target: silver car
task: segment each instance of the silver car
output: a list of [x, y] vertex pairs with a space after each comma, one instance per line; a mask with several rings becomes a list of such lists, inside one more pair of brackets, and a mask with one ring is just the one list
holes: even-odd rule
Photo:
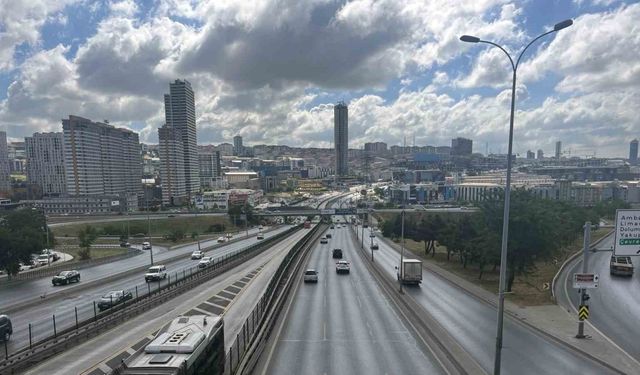
[[317, 283], [318, 281], [318, 273], [316, 270], [312, 269], [307, 269], [304, 274], [304, 281], [305, 283], [309, 282], [313, 282]]

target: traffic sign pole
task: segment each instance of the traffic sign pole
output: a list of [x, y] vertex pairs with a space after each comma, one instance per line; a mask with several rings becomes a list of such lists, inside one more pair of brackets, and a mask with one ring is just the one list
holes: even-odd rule
[[[578, 332], [575, 338], [587, 338], [584, 334], [584, 321], [582, 312], [586, 305], [587, 313], [588, 318], [588, 306], [587, 302], [589, 298], [586, 287], [581, 289], [581, 296], [579, 314]], [[585, 222], [584, 227], [583, 257], [583, 262], [582, 273], [586, 274], [588, 271], [588, 263], [590, 242], [591, 222]]]

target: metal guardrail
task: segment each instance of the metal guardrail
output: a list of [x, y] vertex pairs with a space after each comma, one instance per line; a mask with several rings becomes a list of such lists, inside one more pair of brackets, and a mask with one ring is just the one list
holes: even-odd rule
[[[66, 349], [118, 323], [134, 316], [184, 292], [200, 285], [204, 282], [234, 267], [248, 258], [257, 255], [301, 227], [293, 227], [288, 230], [250, 246], [217, 258], [211, 266], [203, 269], [193, 267], [168, 275], [167, 279], [144, 284], [140, 289], [137, 285], [125, 291], [132, 293], [132, 300], [108, 309], [102, 312], [98, 312], [96, 301], [74, 307], [62, 314], [58, 314], [39, 322], [29, 324], [28, 329], [29, 345], [16, 349], [10, 354], [5, 341], [3, 354], [4, 360], [0, 361], [0, 375], [13, 374]], [[14, 325], [14, 336], [17, 331]]]
[[[299, 267], [301, 258], [297, 257], [302, 251], [310, 248], [327, 226], [321, 224], [315, 226], [309, 233], [290, 250], [281, 263], [259, 301], [245, 322], [226, 355], [225, 362], [225, 374], [242, 374], [246, 371], [251, 371], [257, 357], [257, 341], [265, 341], [260, 338], [264, 337], [264, 330], [270, 328], [275, 320], [285, 296], [290, 288], [293, 277]], [[292, 263], [297, 260], [296, 265]]]

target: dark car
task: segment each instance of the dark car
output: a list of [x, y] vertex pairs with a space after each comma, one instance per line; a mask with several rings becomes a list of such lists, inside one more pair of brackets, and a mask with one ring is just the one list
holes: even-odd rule
[[74, 270], [69, 270], [71, 271], [62, 271], [55, 276], [54, 276], [52, 280], [52, 284], [55, 286], [60, 285], [66, 285], [72, 282], [79, 282], [80, 280], [80, 274], [78, 271]]
[[9, 341], [10, 337], [12, 334], [12, 324], [10, 318], [6, 315], [0, 315], [0, 341]]
[[98, 308], [102, 311], [118, 305], [127, 301], [133, 298], [132, 293], [128, 291], [119, 290], [117, 291], [112, 291], [102, 296], [98, 302]]
[[342, 259], [343, 255], [343, 253], [341, 249], [335, 248], [337, 249], [333, 249], [332, 253], [332, 257], [335, 258]]
[[120, 244], [120, 247], [130, 247], [130, 243], [126, 241], [122, 241]]
[[332, 235], [329, 233], [327, 233], [326, 236], [326, 238], [330, 239], [331, 237], [332, 239]]

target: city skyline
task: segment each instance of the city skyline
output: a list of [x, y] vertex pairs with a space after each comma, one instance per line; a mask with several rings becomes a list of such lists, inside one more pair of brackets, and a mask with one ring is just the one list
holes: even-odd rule
[[[9, 42], [0, 54], [0, 126], [12, 142], [37, 132], [59, 131], [59, 119], [71, 113], [90, 118], [105, 119], [138, 132], [143, 143], [158, 143], [157, 130], [164, 122], [161, 92], [176, 77], [190, 80], [198, 93], [196, 119], [200, 144], [225, 142], [240, 134], [247, 144], [287, 144], [293, 146], [330, 147], [333, 103], [342, 100], [351, 108], [349, 148], [361, 148], [365, 142], [383, 141], [389, 144], [402, 144], [403, 137], [416, 138], [416, 144], [445, 144], [454, 137], [472, 138], [483, 150], [487, 143], [495, 154], [506, 151], [508, 69], [498, 51], [471, 47], [457, 41], [457, 36], [467, 32], [505, 44], [510, 51], [519, 50], [522, 41], [549, 28], [557, 19], [572, 18], [575, 23], [570, 33], [559, 34], [525, 55], [519, 86], [514, 152], [522, 154], [560, 138], [565, 149], [594, 151], [601, 157], [625, 157], [619, 145], [638, 137], [639, 121], [632, 112], [640, 97], [637, 76], [622, 73], [634, 71], [640, 49], [628, 31], [640, 14], [640, 3], [579, 1], [540, 5], [533, 2], [487, 2], [472, 9], [406, 0], [358, 8], [355, 2], [322, 6], [312, 2], [300, 9], [284, 1], [286, 17], [272, 25], [268, 19], [274, 3], [266, 2], [264, 8], [245, 10], [253, 16], [229, 25], [215, 11], [210, 19], [200, 16], [215, 7], [211, 1], [172, 10], [165, 6], [121, 0], [89, 7], [84, 4], [47, 2], [42, 14], [29, 14], [30, 3], [23, 9], [9, 9], [7, 17], [20, 20], [0, 32]], [[229, 42], [248, 46], [248, 50], [236, 56], [227, 53], [211, 56], [209, 51], [227, 49]], [[223, 41], [224, 27], [255, 31]], [[226, 14], [241, 14], [240, 3], [229, 2]], [[324, 58], [337, 55], [341, 49], [351, 64]], [[302, 34], [286, 34], [288, 24], [294, 25]], [[34, 29], [28, 37], [17, 32], [19, 27]], [[255, 69], [256, 61], [271, 61], [262, 69]], [[415, 17], [402, 11], [415, 5]], [[317, 45], [330, 50], [308, 49], [300, 46]], [[258, 43], [262, 34], [270, 43]], [[443, 25], [439, 20], [445, 17], [451, 21]], [[551, 155], [554, 147], [543, 147]], [[316, 20], [309, 14], [323, 14]], [[574, 56], [589, 57], [579, 61]]]

